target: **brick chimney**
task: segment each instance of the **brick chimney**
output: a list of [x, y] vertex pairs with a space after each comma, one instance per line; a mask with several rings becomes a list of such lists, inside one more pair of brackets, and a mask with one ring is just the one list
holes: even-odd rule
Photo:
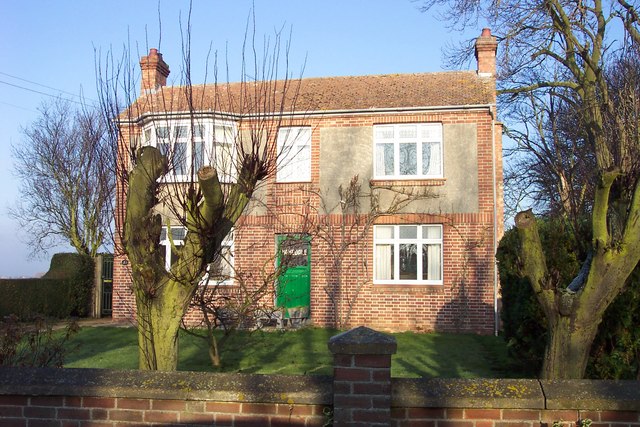
[[141, 92], [142, 95], [152, 92], [162, 86], [166, 85], [167, 78], [170, 72], [169, 67], [163, 59], [162, 54], [158, 52], [156, 48], [150, 48], [148, 56], [141, 57], [140, 64], [142, 73]]
[[480, 36], [476, 39], [475, 50], [475, 54], [477, 61], [477, 72], [480, 77], [495, 77], [496, 73], [496, 54], [498, 43], [496, 37], [491, 35], [491, 30], [488, 28], [484, 28]]

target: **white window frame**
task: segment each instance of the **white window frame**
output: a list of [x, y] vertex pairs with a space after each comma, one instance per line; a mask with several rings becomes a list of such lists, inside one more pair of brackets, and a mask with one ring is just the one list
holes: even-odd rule
[[[178, 247], [184, 245], [184, 237], [186, 237], [186, 227], [175, 225], [177, 226], [163, 226], [161, 236], [160, 245], [165, 247], [165, 252], [164, 256], [165, 262], [165, 270], [170, 271], [171, 267], [171, 263], [172, 245]], [[183, 238], [169, 238], [169, 230], [171, 230], [171, 235], [178, 234], [182, 234]]]
[[[387, 224], [383, 225], [374, 225], [373, 252], [374, 265], [374, 284], [383, 285], [443, 285], [443, 228], [441, 224]], [[424, 279], [422, 262], [416, 262], [416, 279], [401, 279], [400, 268], [400, 253], [402, 244], [415, 244], [417, 247], [416, 260], [422, 260], [424, 251], [431, 246], [439, 248], [439, 266], [435, 264], [432, 273], [437, 273], [435, 278]], [[385, 268], [380, 257], [385, 247], [392, 251], [386, 255], [393, 255], [393, 269]], [[409, 227], [416, 227], [416, 237], [401, 237], [401, 227], [406, 227], [406, 230], [410, 231]], [[428, 232], [424, 229], [432, 229], [440, 237], [428, 237]], [[391, 236], [383, 237], [382, 235], [391, 230]], [[380, 276], [391, 276], [381, 278]]]
[[222, 261], [227, 269], [229, 270], [229, 275], [223, 279], [214, 277], [211, 276], [210, 269], [214, 262], [210, 263], [207, 267], [205, 275], [203, 278], [203, 284], [210, 286], [225, 285], [225, 286], [234, 284], [235, 276], [234, 262], [235, 244], [234, 230], [231, 230], [225, 237], [221, 245], [219, 253], [215, 256], [222, 257]]
[[[234, 122], [209, 119], [196, 119], [192, 126], [190, 120], [186, 119], [178, 120], [164, 120], [152, 121], [144, 126], [142, 132], [142, 145], [150, 145], [160, 149], [159, 144], [169, 144], [167, 149], [173, 156], [176, 152], [176, 144], [186, 144], [183, 173], [177, 173], [175, 165], [171, 165], [171, 172], [164, 177], [165, 182], [187, 182], [197, 177], [197, 170], [193, 170], [192, 157], [194, 147], [199, 143], [203, 143], [203, 164], [196, 166], [212, 165], [216, 166], [220, 182], [234, 182], [237, 178], [235, 145], [237, 138], [237, 127]], [[167, 137], [163, 137], [161, 129], [168, 129]], [[186, 134], [178, 133], [179, 128], [186, 128]], [[195, 129], [201, 129], [201, 135], [196, 134]], [[218, 158], [225, 150], [228, 155]], [[175, 160], [170, 158], [170, 162]]]
[[[231, 274], [223, 280], [216, 279], [210, 275], [210, 268], [212, 263], [207, 266], [206, 272], [202, 280], [201, 285], [232, 285], [234, 282], [234, 251], [235, 247], [234, 236], [234, 229], [225, 236], [221, 245], [219, 256], [224, 257], [224, 261]], [[165, 246], [165, 269], [170, 272], [171, 266], [171, 253], [172, 246], [177, 247], [184, 245], [184, 237], [186, 237], [186, 227], [178, 225], [168, 227], [163, 225], [162, 229], [163, 239], [161, 234], [160, 245]], [[169, 239], [169, 229], [171, 229], [171, 235], [178, 235], [182, 234], [183, 238], [177, 238]]]
[[[412, 179], [432, 179], [443, 178], [443, 155], [444, 151], [443, 128], [442, 123], [405, 123], [401, 124], [373, 125], [374, 145], [373, 150], [374, 162], [374, 179], [380, 179], [407, 180]], [[412, 144], [416, 151], [411, 158], [415, 160], [415, 173], [402, 172], [401, 161], [401, 150], [405, 147], [409, 148]], [[431, 158], [429, 170], [425, 173], [423, 169], [423, 151], [428, 144], [431, 152], [435, 151], [435, 157]], [[393, 171], [385, 171], [385, 155], [388, 151], [393, 157]], [[415, 135], [411, 135], [412, 127], [415, 131]]]
[[311, 182], [311, 152], [312, 128], [309, 126], [293, 126], [291, 127], [282, 127], [278, 129], [277, 142], [277, 150], [278, 156], [277, 163], [276, 182], [284, 183], [297, 182]]

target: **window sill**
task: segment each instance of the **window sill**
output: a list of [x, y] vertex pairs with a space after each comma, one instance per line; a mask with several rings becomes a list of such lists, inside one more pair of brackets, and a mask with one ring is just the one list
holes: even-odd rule
[[237, 288], [238, 284], [234, 281], [223, 281], [219, 282], [214, 280], [210, 280], [205, 284], [203, 285], [207, 287], [208, 288], [216, 288], [216, 287], [220, 289], [230, 289]]
[[428, 178], [424, 179], [371, 179], [370, 183], [372, 187], [380, 187], [403, 186], [412, 186], [416, 187], [425, 186], [444, 186], [446, 182], [446, 178]]
[[[179, 175], [181, 176], [170, 176], [172, 177], [165, 176], [161, 177], [158, 181], [162, 184], [190, 184], [199, 181], [196, 174], [193, 180], [190, 176]], [[234, 179], [229, 179], [219, 176], [219, 180], [221, 184], [232, 184], [238, 181]]]
[[298, 181], [275, 181], [275, 183], [280, 185], [295, 184], [310, 184], [313, 182], [310, 180], [302, 180]]
[[374, 284], [373, 287], [374, 291], [383, 292], [391, 292], [414, 293], [444, 293], [444, 284], [410, 284], [406, 283], [404, 284]]

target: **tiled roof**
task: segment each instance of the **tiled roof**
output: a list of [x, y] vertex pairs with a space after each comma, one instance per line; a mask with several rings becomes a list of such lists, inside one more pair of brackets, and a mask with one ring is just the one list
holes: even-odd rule
[[[494, 103], [495, 83], [493, 79], [478, 77], [475, 71], [456, 71], [448, 72], [316, 78], [290, 80], [286, 98], [282, 104], [282, 91], [284, 83], [280, 81], [266, 83], [276, 86], [276, 97], [272, 86], [266, 87], [264, 82], [197, 85], [191, 87], [193, 109], [197, 111], [221, 111], [239, 114], [253, 114], [258, 106], [261, 112], [294, 111], [306, 112], [325, 111], [390, 109], [485, 105]], [[169, 111], [176, 112], [189, 111], [185, 87], [170, 86], [161, 88], [154, 94], [141, 97], [132, 107], [132, 114], [137, 108], [140, 113]], [[254, 102], [255, 97], [261, 99], [259, 103]], [[270, 96], [261, 96], [267, 92]], [[298, 89], [298, 96], [293, 95]]]

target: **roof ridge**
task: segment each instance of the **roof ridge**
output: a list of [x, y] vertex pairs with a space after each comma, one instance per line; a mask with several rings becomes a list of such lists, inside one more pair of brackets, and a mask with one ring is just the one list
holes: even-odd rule
[[[444, 71], [424, 72], [400, 73], [368, 74], [360, 75], [321, 76], [294, 78], [286, 79], [290, 81], [302, 81], [302, 82], [314, 80], [330, 80], [353, 79], [378, 78], [391, 77], [424, 76], [432, 76], [458, 74], [467, 74], [476, 76], [478, 73], [474, 70], [442, 70]], [[255, 81], [243, 81], [221, 82], [213, 82], [193, 84], [190, 86], [195, 87], [203, 87], [219, 85], [237, 85], [245, 83], [251, 83], [260, 82], [263, 80], [259, 80]], [[185, 85], [168, 85], [163, 87], [165, 89], [176, 89], [185, 87]], [[284, 79], [279, 79], [275, 81], [284, 81]]]

